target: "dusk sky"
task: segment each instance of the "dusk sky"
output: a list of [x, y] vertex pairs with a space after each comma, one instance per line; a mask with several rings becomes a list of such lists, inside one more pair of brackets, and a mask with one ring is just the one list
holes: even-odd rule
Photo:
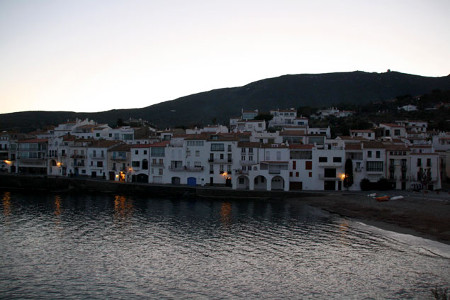
[[218, 88], [241, 86], [256, 80], [288, 74], [321, 73], [351, 71], [384, 72], [388, 69], [425, 76], [447, 76], [450, 72], [450, 0], [367, 1], [355, 0], [330, 1], [276, 0], [178, 1], [168, 0], [128, 1], [100, 0], [92, 1], [0, 0], [0, 85], [1, 113], [32, 110], [92, 112], [124, 108], [139, 108], [191, 94]]

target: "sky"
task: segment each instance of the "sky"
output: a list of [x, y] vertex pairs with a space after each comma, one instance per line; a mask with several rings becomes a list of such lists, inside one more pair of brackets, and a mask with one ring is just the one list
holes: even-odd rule
[[333, 0], [229, 0], [225, 1], [173, 0], [88, 0], [0, 0], [0, 113], [35, 110], [90, 112], [127, 108], [140, 108], [192, 94], [219, 88], [241, 86], [257, 80], [289, 74], [321, 73], [354, 71], [383, 72], [389, 69], [405, 73], [427, 76], [447, 76], [450, 72], [450, 1], [446, 0]]

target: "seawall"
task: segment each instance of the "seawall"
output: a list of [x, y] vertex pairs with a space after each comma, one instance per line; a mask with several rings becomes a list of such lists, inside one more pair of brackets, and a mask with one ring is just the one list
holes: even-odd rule
[[208, 198], [231, 199], [282, 199], [291, 198], [314, 197], [322, 196], [324, 194], [318, 193], [305, 192], [261, 191], [235, 190], [230, 188], [220, 187], [195, 187], [179, 185], [146, 184], [140, 183], [129, 183], [110, 181], [100, 179], [39, 176], [0, 174], [0, 189], [15, 189], [31, 191], [54, 192], [95, 192], [125, 194], [136, 194], [149, 197], [197, 197]]

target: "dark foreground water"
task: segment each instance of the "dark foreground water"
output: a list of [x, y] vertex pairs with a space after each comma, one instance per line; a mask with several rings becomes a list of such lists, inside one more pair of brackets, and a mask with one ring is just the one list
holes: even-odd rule
[[272, 203], [255, 201], [242, 202], [224, 201], [152, 199], [107, 195], [37, 195], [0, 191], [0, 298], [44, 298], [48, 299], [75, 298], [83, 299], [180, 298], [251, 298], [291, 299], [318, 298], [362, 299], [379, 298], [407, 298], [432, 299], [431, 288], [448, 287], [450, 279], [450, 247], [430, 240], [394, 233], [341, 218], [295, 202]]

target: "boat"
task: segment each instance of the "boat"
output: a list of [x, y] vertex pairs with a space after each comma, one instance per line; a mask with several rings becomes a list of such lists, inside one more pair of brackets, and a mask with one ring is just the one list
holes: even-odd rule
[[378, 202], [382, 202], [389, 201], [390, 197], [388, 196], [380, 196], [375, 198]]
[[395, 196], [390, 198], [390, 200], [399, 200], [404, 198], [404, 197], [400, 195], [401, 196]]

